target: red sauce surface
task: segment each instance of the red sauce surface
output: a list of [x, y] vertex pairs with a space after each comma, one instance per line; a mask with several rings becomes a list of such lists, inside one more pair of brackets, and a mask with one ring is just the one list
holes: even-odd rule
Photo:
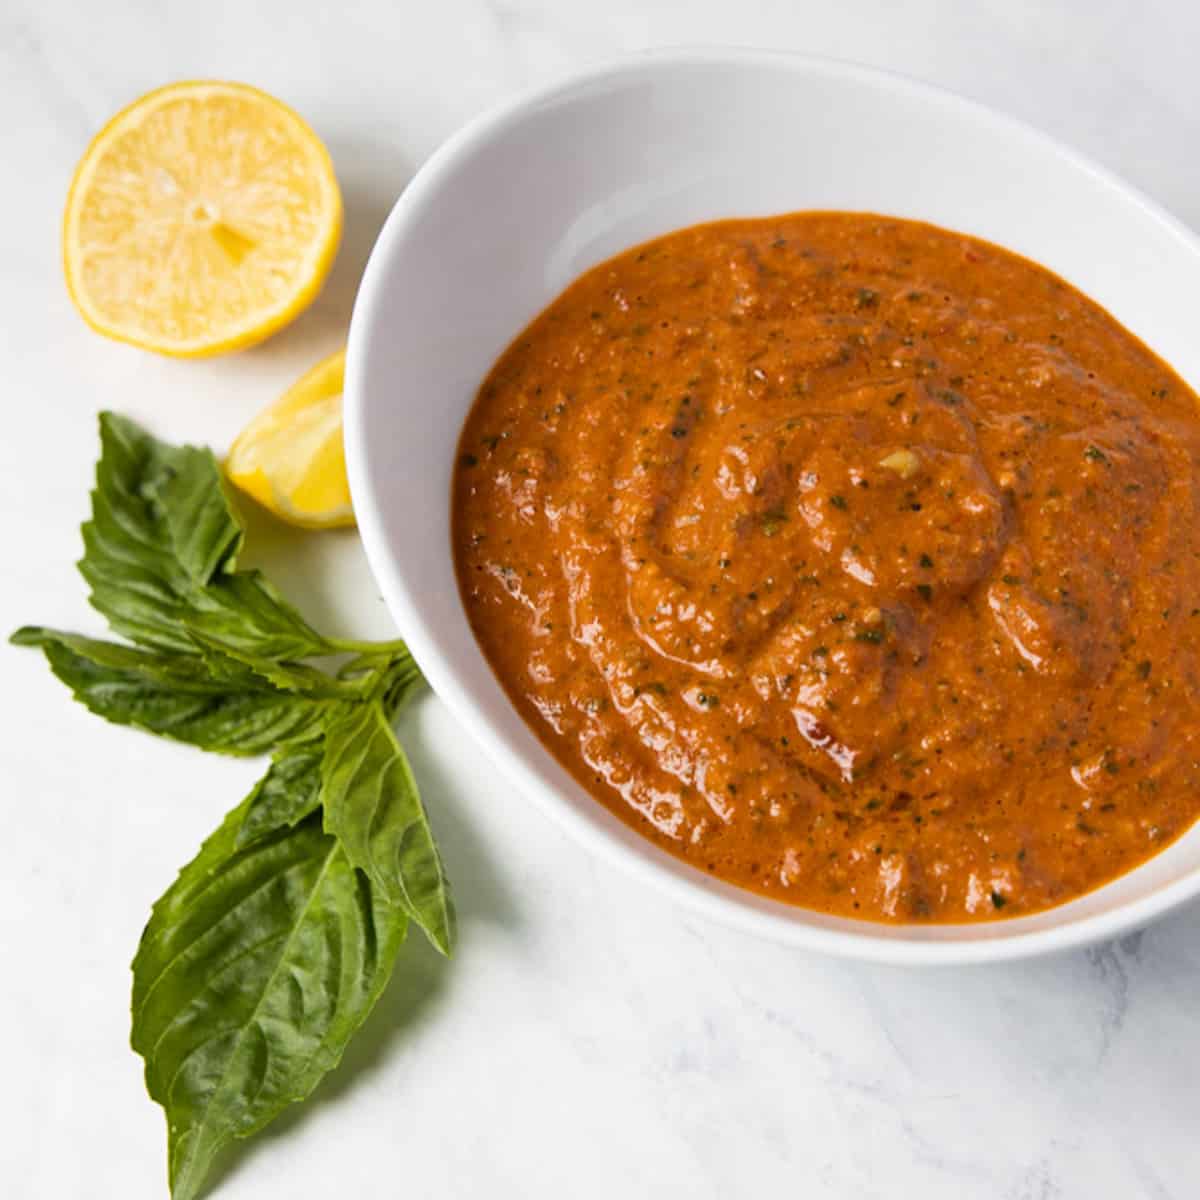
[[973, 921], [1032, 912], [1073, 898], [1129, 869], [1182, 833], [1200, 814], [1197, 653], [1200, 648], [1200, 543], [1196, 515], [1200, 428], [1196, 398], [1179, 377], [1098, 306], [1045, 269], [990, 244], [919, 223], [849, 213], [804, 213], [690, 227], [622, 254], [583, 275], [518, 337], [484, 382], [461, 436], [453, 499], [453, 540], [463, 602], [482, 649], [513, 702], [551, 751], [598, 801], [694, 867], [782, 900], [835, 914], [891, 921]]

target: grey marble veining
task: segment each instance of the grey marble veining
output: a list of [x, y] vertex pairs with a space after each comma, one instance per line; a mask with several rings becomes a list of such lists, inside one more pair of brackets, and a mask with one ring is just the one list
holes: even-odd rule
[[[448, 966], [413, 941], [384, 1002], [315, 1099], [230, 1163], [218, 1181], [221, 1200], [326, 1197], [698, 1200], [774, 1195], [855, 1200], [1190, 1200], [1200, 1194], [1200, 909], [1192, 908], [1117, 943], [1031, 964], [921, 972], [837, 962], [784, 950], [702, 922], [589, 858], [495, 780], [435, 699], [409, 714], [404, 729], [457, 886], [464, 928], [459, 956]], [[6, 169], [0, 224], [0, 346], [7, 422], [0, 443], [0, 506], [7, 541], [0, 627], [35, 621], [95, 629], [73, 569], [100, 407], [124, 409], [171, 436], [225, 444], [260, 405], [343, 337], [359, 272], [389, 205], [421, 160], [455, 127], [490, 103], [591, 61], [648, 46], [686, 42], [761, 45], [860, 59], [937, 81], [1029, 119], [1114, 167], [1193, 225], [1200, 225], [1200, 7], [1182, 0], [1026, 0], [784, 3], [777, 0], [445, 0], [437, 5], [279, 0], [180, 3], [0, 1], [0, 160]], [[165, 1196], [164, 1131], [127, 1044], [128, 964], [151, 901], [257, 773], [253, 764], [218, 761], [105, 726], [73, 706], [36, 656], [3, 647], [5, 866], [0, 872], [6, 1083], [0, 1090], [0, 1194], [25, 1199]], [[347, 195], [347, 242], [326, 292], [294, 327], [253, 353], [213, 362], [173, 363], [104, 342], [83, 330], [61, 287], [57, 237], [66, 184], [88, 136], [121, 104], [162, 81], [199, 75], [241, 78], [281, 95], [307, 115], [330, 145]], [[252, 530], [254, 552], [319, 622], [371, 636], [391, 629], [353, 535], [287, 536], [265, 526]]]

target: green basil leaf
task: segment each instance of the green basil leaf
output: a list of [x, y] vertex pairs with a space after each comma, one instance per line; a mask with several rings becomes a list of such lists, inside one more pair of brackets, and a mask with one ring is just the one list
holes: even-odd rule
[[213, 677], [255, 686], [266, 684], [279, 690], [321, 697], [352, 699], [363, 695], [367, 681], [343, 680], [302, 662], [278, 660], [208, 635], [189, 625], [189, 631], [196, 650], [202, 655]]
[[177, 447], [158, 441], [133, 422], [110, 412], [100, 416], [102, 450], [96, 473], [91, 519], [83, 526], [85, 553], [78, 566], [91, 588], [90, 602], [107, 618], [114, 631], [150, 648], [187, 653], [195, 651], [186, 626], [192, 624], [211, 637], [271, 657], [288, 658], [327, 654], [333, 650], [256, 571], [235, 571], [244, 535], [230, 502], [218, 466], [210, 451], [187, 446]]
[[90, 586], [89, 601], [95, 609], [104, 615], [113, 631], [147, 647], [174, 652], [195, 652], [181, 617], [184, 608], [177, 595], [163, 579], [144, 567], [100, 556], [96, 549], [96, 535], [85, 527], [85, 556], [77, 565]]
[[339, 649], [335, 641], [320, 637], [257, 570], [240, 570], [233, 574], [220, 576], [207, 587], [189, 592], [178, 612], [178, 618], [188, 629], [227, 646], [231, 652], [246, 651], [264, 657], [288, 660], [333, 654]]
[[165, 1109], [168, 1131], [169, 1178], [174, 1200], [193, 1200], [217, 1152], [233, 1138], [245, 1138], [265, 1126], [289, 1104], [303, 1099], [340, 1059], [346, 1045], [384, 990], [407, 927], [403, 911], [380, 898], [365, 875], [352, 867], [339, 843], [322, 831], [317, 813], [291, 827], [281, 827], [239, 850], [236, 838], [253, 795], [231, 814], [155, 906], [133, 964], [132, 1045], [144, 1059], [147, 1091]]
[[366, 872], [381, 895], [403, 906], [443, 954], [451, 953], [455, 929], [454, 909], [444, 868], [409, 765], [380, 702], [340, 706], [327, 724], [321, 795], [326, 830], [338, 837], [352, 863]]
[[213, 676], [208, 661], [188, 655], [158, 653], [66, 633], [26, 626], [11, 637], [15, 644], [41, 647], [55, 675], [93, 712], [114, 723], [138, 727], [146, 731], [213, 751], [235, 755], [255, 755], [270, 751], [283, 744], [317, 737], [335, 700], [280, 691], [243, 666], [233, 663], [244, 675], [237, 680]]
[[324, 752], [323, 741], [317, 740], [286, 748], [275, 756], [269, 769], [247, 798], [244, 815], [233, 844], [239, 849], [280, 828], [294, 825], [319, 808], [321, 787], [321, 768]]
[[210, 450], [185, 445], [177, 447], [155, 442], [157, 452], [166, 459], [166, 472], [147, 486], [156, 511], [161, 517], [175, 562], [193, 586], [203, 587], [222, 574], [233, 573], [244, 539], [244, 534], [216, 459]]
[[[205, 586], [222, 565], [233, 565], [242, 542], [242, 531], [228, 506], [212, 454], [189, 447], [174, 447], [156, 440], [130, 420], [109, 412], [100, 414], [101, 456], [96, 467], [96, 486], [92, 494], [92, 519], [83, 526], [85, 556], [80, 568], [99, 571], [103, 583], [117, 583], [126, 571], [134, 576], [148, 598], [159, 597], [169, 601], [193, 585]], [[168, 520], [161, 497], [170, 495], [189, 506]], [[176, 545], [177, 532], [183, 543]]]

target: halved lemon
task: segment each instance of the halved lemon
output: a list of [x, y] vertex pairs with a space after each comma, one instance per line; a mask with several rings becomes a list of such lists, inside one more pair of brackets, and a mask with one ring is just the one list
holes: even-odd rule
[[321, 361], [251, 422], [234, 442], [225, 464], [226, 475], [238, 487], [287, 522], [316, 529], [354, 523], [342, 443], [342, 397], [345, 355], [344, 349]]
[[258, 342], [290, 321], [315, 298], [336, 254], [342, 226], [342, 202], [330, 156], [312, 129], [290, 108], [254, 87], [225, 82], [184, 82], [154, 90], [117, 114], [95, 137], [77, 167], [68, 196], [62, 235], [67, 287], [83, 318], [99, 333], [165, 354], [192, 357], [239, 349]]

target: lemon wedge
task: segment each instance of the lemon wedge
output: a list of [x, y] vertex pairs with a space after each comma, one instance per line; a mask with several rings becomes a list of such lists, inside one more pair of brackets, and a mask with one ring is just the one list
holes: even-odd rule
[[342, 396], [345, 355], [344, 349], [321, 361], [251, 422], [233, 443], [224, 467], [231, 482], [287, 522], [313, 529], [354, 524], [342, 442]]
[[315, 133], [296, 113], [271, 96], [244, 84], [188, 81], [153, 91], [118, 113], [92, 141], [76, 169], [67, 202], [62, 236], [67, 289], [85, 321], [100, 333], [164, 354], [190, 358], [238, 349], [256, 343], [289, 322], [314, 299], [333, 262], [342, 228], [342, 200], [329, 154]]

